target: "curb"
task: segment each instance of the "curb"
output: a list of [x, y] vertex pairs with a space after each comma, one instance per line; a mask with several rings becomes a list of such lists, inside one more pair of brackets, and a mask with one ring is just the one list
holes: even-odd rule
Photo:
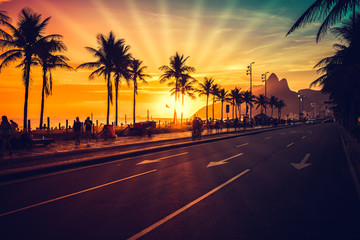
[[[89, 157], [85, 157], [78, 159], [63, 161], [52, 163], [19, 168], [16, 168], [0, 171], [0, 182], [22, 178], [34, 175], [57, 171], [94, 164], [104, 163], [126, 158], [131, 157], [167, 150], [195, 145], [235, 138], [244, 136], [251, 135], [288, 128], [300, 126], [301, 125], [292, 125], [290, 126], [274, 127], [246, 132], [235, 135], [208, 139], [204, 139], [197, 141], [191, 141], [164, 145], [132, 150], [116, 154], [110, 154], [106, 156]], [[59, 154], [49, 155], [43, 157], [63, 156], [80, 153], [81, 152], [74, 153], [74, 151], [69, 152], [65, 152], [66, 155]], [[167, 142], [165, 141], [188, 139], [189, 137], [175, 139], [155, 141], [152, 143]], [[110, 146], [112, 147], [96, 149], [97, 151], [115, 149], [121, 146]], [[220, 134], [210, 134], [205, 136], [211, 136], [218, 135]], [[138, 143], [138, 145], [144, 145], [148, 143]], [[236, 133], [235, 131], [230, 133]], [[125, 145], [121, 145], [122, 148]], [[229, 132], [225, 132], [224, 134]]]

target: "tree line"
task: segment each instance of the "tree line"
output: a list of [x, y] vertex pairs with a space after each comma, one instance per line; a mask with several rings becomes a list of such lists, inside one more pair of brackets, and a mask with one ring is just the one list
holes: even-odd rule
[[[125, 43], [125, 39], [117, 39], [113, 31], [107, 35], [97, 34], [97, 47], [85, 47], [95, 60], [81, 64], [75, 68], [71, 67], [68, 63], [69, 59], [63, 54], [67, 49], [62, 35], [58, 34], [45, 35], [45, 31], [51, 17], [42, 19], [42, 15], [29, 8], [25, 8], [20, 11], [17, 23], [12, 25], [11, 19], [4, 11], [0, 11], [0, 25], [6, 28], [0, 28], [0, 47], [4, 50], [0, 56], [0, 71], [12, 63], [20, 63], [15, 67], [22, 68], [22, 78], [25, 89], [23, 128], [27, 130], [27, 120], [29, 88], [32, 80], [31, 73], [33, 67], [40, 67], [42, 71], [42, 82], [40, 120], [40, 129], [43, 128], [43, 117], [46, 97], [52, 94], [52, 70], [59, 68], [70, 70], [85, 69], [93, 70], [89, 76], [90, 80], [97, 76], [105, 79], [107, 90], [107, 114], [106, 123], [109, 124], [110, 106], [113, 102], [113, 92], [115, 92], [115, 125], [118, 125], [118, 104], [119, 88], [123, 80], [128, 85], [133, 84], [133, 123], [135, 123], [136, 101], [139, 83], [147, 83], [146, 79], [152, 76], [145, 73], [146, 67], [141, 60], [135, 58], [130, 52], [131, 47]], [[196, 96], [206, 96], [206, 119], [208, 119], [208, 109], [209, 97], [212, 96], [213, 106], [213, 119], [214, 117], [214, 105], [215, 101], [221, 101], [222, 105], [221, 119], [223, 119], [223, 102], [230, 102], [236, 117], [240, 116], [242, 103], [246, 104], [246, 116], [248, 113], [248, 109], [257, 104], [257, 108], [261, 107], [261, 111], [269, 106], [272, 110], [272, 117], [274, 107], [278, 109], [278, 117], [281, 118], [281, 109], [287, 105], [282, 101], [273, 96], [269, 99], [262, 95], [256, 97], [249, 91], [241, 91], [240, 87], [227, 91], [218, 84], [210, 77], [205, 77], [202, 83], [190, 75], [195, 72], [195, 68], [187, 65], [185, 61], [189, 58], [176, 52], [175, 56], [171, 56], [169, 66], [165, 65], [159, 68], [163, 73], [159, 78], [160, 83], [167, 83], [170, 88], [170, 94], [175, 97], [175, 103], [181, 99], [182, 106], [184, 106], [185, 95], [195, 100]], [[174, 123], [177, 118], [176, 103], [174, 109]], [[183, 110], [181, 116], [181, 124], [183, 121]]]

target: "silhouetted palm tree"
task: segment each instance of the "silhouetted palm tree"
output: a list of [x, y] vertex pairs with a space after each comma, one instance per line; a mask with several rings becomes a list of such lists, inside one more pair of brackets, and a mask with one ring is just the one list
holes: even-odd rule
[[223, 88], [221, 89], [220, 90], [217, 96], [218, 98], [221, 102], [221, 120], [223, 120], [223, 106], [224, 102], [228, 100], [229, 96], [229, 92]]
[[215, 114], [214, 104], [215, 106], [216, 96], [218, 96], [220, 90], [220, 86], [217, 84], [213, 84], [211, 88], [211, 93], [213, 96], [212, 111], [212, 119], [214, 120], [215, 115], [214, 112]]
[[326, 33], [331, 26], [339, 22], [345, 17], [346, 17], [350, 10], [352, 12], [352, 16], [355, 16], [356, 8], [359, 4], [359, 0], [316, 0], [300, 17], [291, 28], [287, 34], [288, 36], [292, 32], [296, 30], [296, 29], [305, 25], [319, 20], [325, 18], [319, 29], [317, 34], [316, 41], [318, 42], [322, 36]]
[[164, 65], [159, 68], [160, 70], [165, 72], [159, 77], [160, 83], [163, 83], [169, 80], [174, 79], [175, 81], [174, 88], [175, 86], [175, 94], [174, 92], [175, 97], [174, 118], [174, 123], [176, 123], [176, 117], [177, 119], [176, 110], [176, 103], [179, 97], [180, 87], [179, 82], [182, 77], [186, 78], [191, 77], [190, 74], [191, 73], [195, 72], [195, 68], [187, 65], [185, 63], [189, 56], [185, 58], [184, 55], [179, 55], [177, 51], [175, 55], [170, 57], [170, 62], [169, 66]]
[[115, 99], [115, 125], [118, 126], [118, 103], [119, 87], [121, 83], [121, 79], [124, 78], [128, 86], [129, 85], [131, 76], [130, 77], [129, 67], [131, 63], [131, 55], [128, 51], [130, 50], [130, 46], [126, 45], [124, 43], [117, 45], [116, 45], [115, 49], [114, 60], [114, 71]]
[[199, 83], [199, 87], [198, 92], [199, 92], [199, 96], [206, 95], [206, 120], [208, 123], [208, 103], [209, 95], [211, 94], [212, 86], [214, 83], [215, 79], [211, 78], [209, 78], [205, 77], [203, 83]]
[[238, 112], [238, 115], [241, 120], [241, 104], [245, 102], [244, 101], [243, 93], [239, 87], [238, 90], [238, 91], [236, 99], [236, 104]]
[[243, 95], [244, 101], [246, 105], [246, 115], [248, 115], [248, 112], [249, 108], [253, 107], [253, 105], [255, 97], [250, 91], [245, 91]]
[[55, 34], [46, 36], [43, 35], [46, 27], [51, 17], [49, 17], [42, 21], [41, 19], [41, 15], [28, 8], [25, 8], [20, 11], [18, 22], [15, 26], [6, 21], [2, 23], [10, 30], [8, 38], [4, 38], [0, 40], [0, 47], [5, 48], [10, 48], [10, 50], [6, 51], [0, 55], [0, 59], [3, 60], [0, 66], [1, 69], [11, 63], [22, 59], [22, 63], [18, 66], [22, 67], [23, 76], [22, 77], [25, 88], [24, 117], [23, 125], [25, 130], [27, 127], [28, 98], [29, 93], [30, 75], [31, 66], [35, 65], [34, 58], [35, 55], [40, 43], [46, 40], [60, 36]]
[[[356, 125], [357, 118], [360, 116], [360, 110], [358, 106], [360, 105], [360, 98], [359, 94], [360, 90], [359, 78], [360, 72], [360, 16], [358, 13], [354, 21], [348, 20], [340, 27], [334, 28], [332, 32], [336, 35], [342, 44], [335, 44], [334, 47], [336, 51], [334, 55], [321, 60], [315, 67], [320, 69], [316, 72], [323, 74], [311, 84], [310, 87], [318, 84], [322, 87], [322, 91], [330, 94], [330, 98], [334, 105], [338, 119], [346, 127], [351, 127]], [[353, 26], [355, 21], [355, 29]]]
[[276, 107], [278, 110], [278, 118], [280, 121], [281, 117], [281, 111], [285, 106], [286, 108], [286, 105], [284, 101], [283, 100], [279, 100], [276, 105]]
[[97, 41], [98, 45], [97, 49], [89, 47], [85, 47], [97, 60], [93, 62], [89, 62], [81, 64], [76, 68], [85, 68], [89, 69], [98, 68], [90, 74], [89, 77], [90, 80], [94, 78], [96, 74], [98, 76], [103, 75], [107, 84], [107, 125], [109, 125], [110, 103], [112, 103], [112, 90], [111, 73], [114, 72], [114, 61], [116, 54], [116, 49], [120, 48], [124, 43], [124, 39], [116, 39], [114, 34], [110, 31], [108, 38], [102, 34], [97, 34]]
[[66, 51], [66, 47], [64, 43], [60, 39], [62, 37], [57, 37], [48, 41], [44, 41], [41, 43], [36, 51], [36, 56], [35, 61], [41, 66], [42, 70], [42, 91], [40, 119], [40, 130], [43, 126], [44, 103], [45, 95], [46, 97], [52, 94], [52, 78], [51, 69], [60, 68], [73, 69], [66, 63], [69, 59], [63, 55], [55, 55], [53, 53]]
[[133, 59], [130, 64], [130, 71], [131, 79], [133, 82], [134, 86], [133, 105], [133, 124], [135, 124], [136, 118], [135, 120], [136, 112], [136, 103], [135, 98], [138, 93], [138, 80], [143, 81], [141, 82], [146, 83], [148, 82], [144, 79], [152, 76], [149, 75], [144, 73], [144, 71], [147, 67], [145, 66], [141, 66], [143, 62], [143, 61], [137, 59]]
[[267, 96], [266, 98], [264, 94], [260, 94], [259, 96], [255, 98], [255, 101], [254, 101], [257, 105], [256, 109], [258, 109], [260, 106], [261, 112], [262, 113], [263, 113], [263, 109], [266, 109], [268, 104], [268, 100]]
[[[181, 120], [181, 124], [182, 126], [183, 118], [183, 114], [184, 100], [185, 96], [189, 96], [192, 99], [196, 99], [195, 93], [194, 92], [196, 91], [194, 87], [194, 84], [198, 81], [192, 77], [188, 75], [185, 75], [181, 77], [178, 83], [179, 87], [179, 88], [177, 91], [175, 86], [172, 90], [171, 88], [171, 95], [173, 95], [178, 91], [180, 95], [181, 93], [182, 99], [182, 103]], [[174, 85], [176, 84], [172, 84], [170, 85]]]
[[232, 105], [232, 117], [234, 120], [235, 116], [237, 119], [237, 111], [235, 111], [236, 105], [236, 100], [239, 96], [240, 89], [236, 87], [234, 89], [230, 90], [229, 96], [229, 100]]
[[268, 103], [271, 109], [271, 117], [273, 117], [273, 110], [276, 105], [278, 101], [278, 98], [274, 97], [276, 96], [272, 96], [269, 98], [269, 102]]
[[[10, 21], [11, 19], [12, 18], [8, 17], [7, 13], [4, 11], [0, 11], [0, 25], [4, 25]], [[0, 28], [0, 37], [5, 39], [10, 40], [11, 38], [11, 36], [4, 30]]]

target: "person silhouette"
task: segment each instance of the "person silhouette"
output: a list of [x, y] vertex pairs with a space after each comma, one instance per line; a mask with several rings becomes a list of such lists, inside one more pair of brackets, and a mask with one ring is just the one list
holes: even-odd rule
[[2, 148], [0, 158], [2, 158], [6, 148], [7, 146], [9, 150], [9, 156], [13, 155], [12, 154], [12, 147], [10, 142], [11, 132], [11, 125], [8, 120], [6, 116], [2, 116], [2, 121], [0, 125], [0, 129], [2, 140]]
[[82, 124], [79, 119], [79, 117], [76, 117], [76, 121], [74, 121], [73, 128], [74, 135], [75, 139], [75, 145], [79, 145], [80, 143], [80, 136]]
[[91, 137], [91, 132], [93, 123], [92, 122], [90, 119], [90, 117], [87, 117], [87, 118], [84, 123], [85, 127], [85, 132], [87, 141], [87, 145], [89, 146]]

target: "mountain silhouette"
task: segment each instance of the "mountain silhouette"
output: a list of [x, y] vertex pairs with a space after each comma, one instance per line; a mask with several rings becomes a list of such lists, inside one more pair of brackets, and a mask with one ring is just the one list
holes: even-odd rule
[[[272, 73], [267, 80], [267, 97], [274, 96], [284, 101], [287, 106], [282, 109], [282, 118], [286, 118], [287, 114], [291, 118], [298, 118], [299, 110], [299, 100], [298, 96], [300, 93], [303, 97], [303, 102], [301, 102], [300, 106], [304, 112], [305, 116], [313, 117], [314, 109], [311, 105], [311, 103], [315, 103], [315, 114], [318, 115], [318, 114], [325, 115], [327, 107], [324, 102], [329, 101], [329, 95], [324, 94], [320, 91], [308, 89], [302, 89], [297, 92], [291, 90], [288, 85], [288, 81], [284, 78], [280, 80], [275, 73]], [[265, 85], [254, 85], [253, 88], [253, 95], [258, 96], [265, 93]], [[215, 105], [215, 118], [220, 119], [221, 117], [221, 103], [217, 102]], [[194, 114], [204, 119], [206, 116], [206, 106], [204, 106]], [[211, 98], [209, 98], [209, 112], [208, 114], [209, 118], [212, 117], [212, 105]], [[260, 113], [260, 108], [256, 110], [254, 106], [253, 111], [253, 116]], [[245, 114], [245, 104], [242, 104], [241, 109], [241, 115]], [[226, 119], [227, 115], [225, 111], [225, 105], [230, 103], [224, 103], [224, 119]], [[277, 109], [274, 109], [273, 117], [277, 117]], [[231, 104], [230, 106], [229, 118], [232, 118]], [[267, 109], [267, 115], [271, 116], [271, 109]]]

